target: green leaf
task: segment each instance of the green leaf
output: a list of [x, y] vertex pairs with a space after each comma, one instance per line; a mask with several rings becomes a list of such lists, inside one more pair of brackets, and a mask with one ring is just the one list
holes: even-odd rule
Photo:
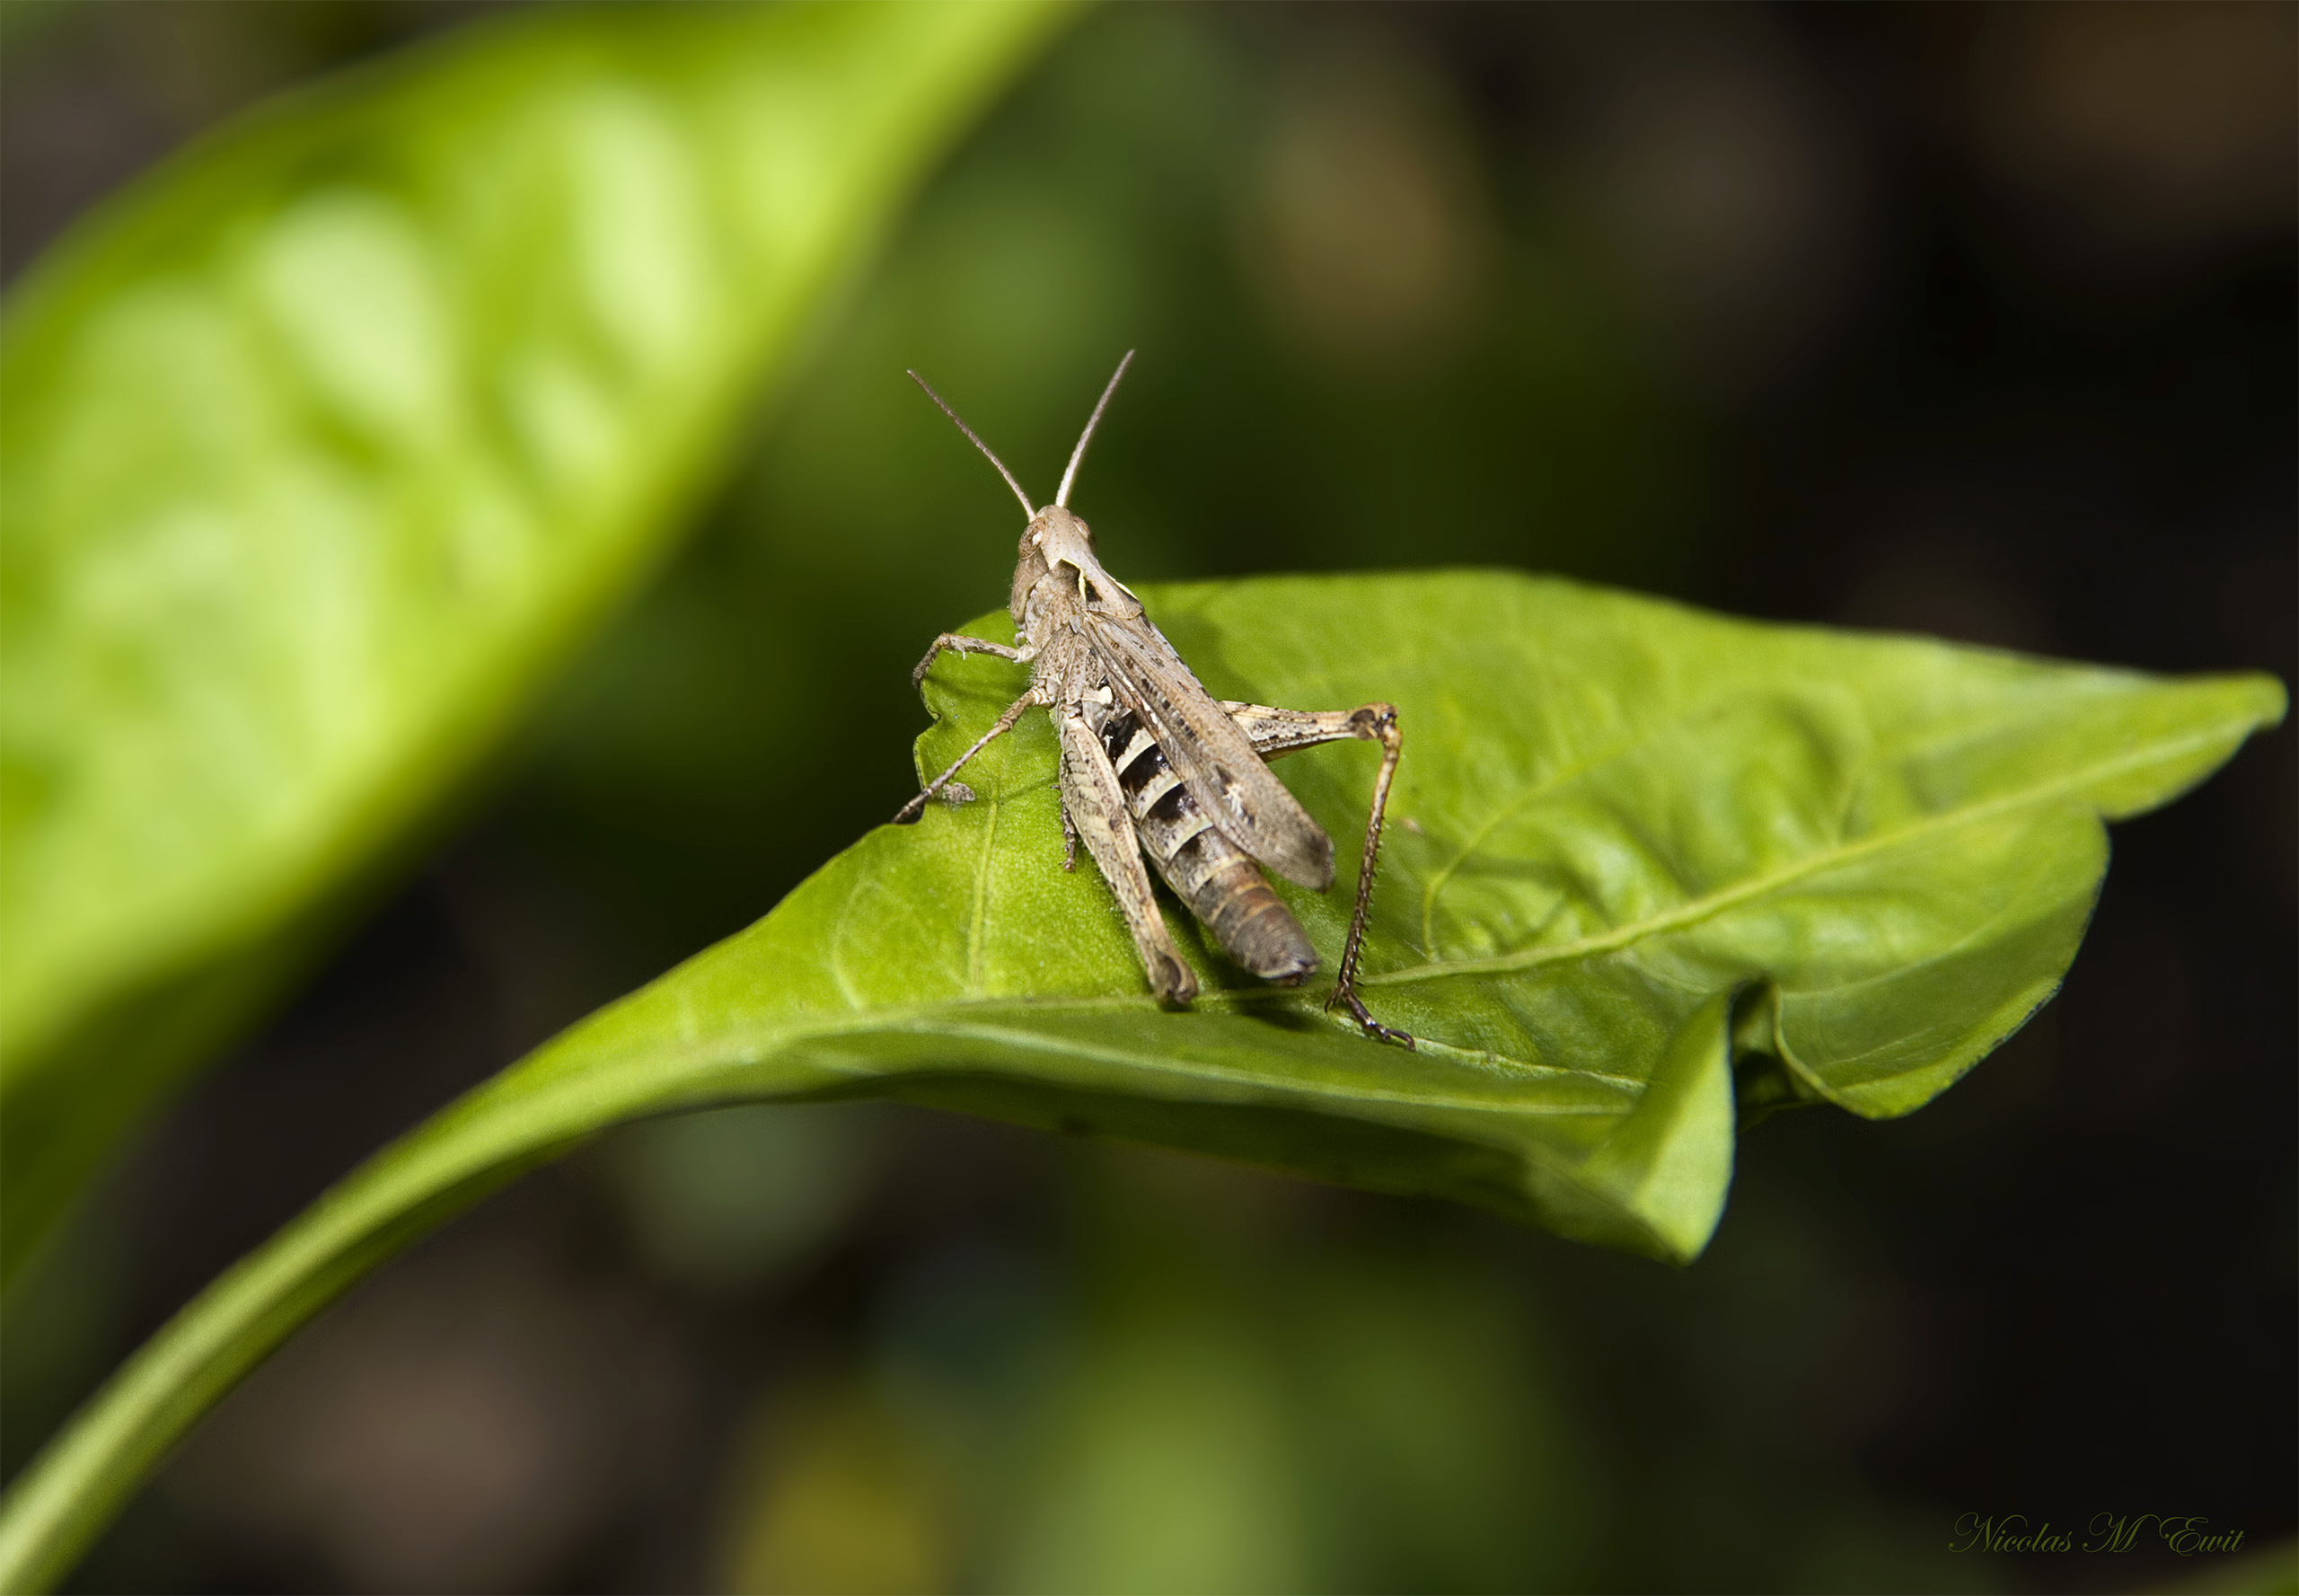
[[948, 137], [1048, 31], [1061, 7], [1023, 4], [568, 9], [472, 31], [266, 109], [139, 181], [47, 257], [11, 300], [0, 343], [0, 1107], [6, 1265], [12, 1272], [128, 1122], [300, 969], [356, 886], [488, 751], [545, 680], [650, 565], [719, 461], [760, 375], [781, 370], [825, 293], [852, 267]]
[[[1035, 715], [968, 770], [978, 800], [865, 836], [755, 925], [576, 1027], [389, 1148], [216, 1284], [139, 1354], [12, 1491], [0, 1526], [0, 1585], [48, 1579], [204, 1408], [305, 1317], [393, 1248], [520, 1169], [634, 1116], [736, 1100], [891, 1097], [1058, 1129], [1151, 1141], [1376, 1189], [1454, 1198], [1578, 1238], [1681, 1263], [1698, 1254], [1717, 1224], [1731, 1176], [1735, 1087], [1752, 1104], [1827, 1099], [1871, 1116], [1907, 1112], [1943, 1088], [2048, 997], [2074, 954], [2105, 865], [2102, 821], [2164, 802], [2284, 711], [2281, 686], [2260, 676], [2171, 681], [1903, 639], [1751, 624], [1567, 583], [1493, 572], [1345, 578], [1284, 578], [1144, 591], [1154, 614], [1216, 694], [1313, 708], [1395, 701], [1406, 739], [1366, 958], [1371, 1006], [1421, 1038], [1418, 1052], [1376, 1045], [1320, 1010], [1324, 987], [1276, 991], [1229, 967], [1177, 911], [1167, 917], [1207, 990], [1190, 1013], [1159, 1011], [1092, 866], [1063, 873], [1051, 727]], [[1026, 685], [1019, 668], [979, 656], [937, 666], [919, 769], [938, 770]], [[1343, 839], [1360, 827], [1374, 768], [1370, 747], [1347, 744], [1293, 756], [1279, 767], [1315, 816]], [[1353, 883], [1322, 896], [1280, 886], [1331, 967]], [[973, 630], [1002, 640], [1011, 626], [994, 615]]]

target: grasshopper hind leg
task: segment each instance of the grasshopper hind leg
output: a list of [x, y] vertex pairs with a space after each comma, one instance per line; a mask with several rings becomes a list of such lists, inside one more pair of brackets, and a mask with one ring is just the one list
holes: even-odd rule
[[1352, 710], [1311, 712], [1226, 701], [1220, 706], [1246, 734], [1256, 754], [1267, 759], [1298, 749], [1341, 740], [1366, 740], [1380, 743], [1383, 754], [1369, 812], [1355, 900], [1343, 957], [1326, 1009], [1345, 1008], [1370, 1038], [1414, 1048], [1411, 1034], [1379, 1024], [1357, 993], [1357, 974], [1370, 909], [1386, 807], [1401, 752], [1401, 736], [1394, 706], [1374, 702]]

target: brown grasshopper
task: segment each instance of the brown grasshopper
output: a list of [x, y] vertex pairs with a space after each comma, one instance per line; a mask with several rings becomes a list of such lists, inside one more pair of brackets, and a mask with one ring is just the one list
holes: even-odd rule
[[1412, 1036], [1376, 1023], [1354, 990], [1384, 814], [1402, 743], [1393, 706], [1376, 702], [1352, 710], [1312, 712], [1212, 700], [1130, 591], [1100, 566], [1088, 526], [1066, 504], [1091, 437], [1133, 357], [1128, 351], [1092, 412], [1050, 506], [1038, 508], [996, 455], [914, 371], [908, 374], [1000, 472], [1028, 516], [1010, 594], [1018, 647], [947, 632], [937, 639], [912, 675], [917, 686], [942, 650], [990, 655], [1032, 666], [1033, 684], [984, 734], [894, 817], [910, 824], [973, 756], [1036, 705], [1053, 717], [1061, 749], [1059, 787], [1068, 870], [1081, 839], [1113, 890], [1158, 999], [1185, 1005], [1197, 994], [1196, 979], [1173, 946], [1155, 902], [1143, 853], [1233, 958], [1256, 976], [1293, 986], [1317, 969], [1317, 955], [1255, 862], [1315, 891], [1328, 890], [1335, 875], [1332, 840], [1270, 772], [1264, 761], [1299, 748], [1349, 738], [1379, 741], [1383, 750], [1368, 820], [1354, 908], [1330, 1008], [1345, 1005], [1369, 1036], [1413, 1046]]

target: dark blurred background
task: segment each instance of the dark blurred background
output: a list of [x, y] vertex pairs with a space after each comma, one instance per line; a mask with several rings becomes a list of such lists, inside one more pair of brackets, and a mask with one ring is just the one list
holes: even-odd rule
[[[906, 673], [933, 633], [1002, 603], [1015, 525], [1005, 489], [900, 375], [920, 366], [1040, 493], [1119, 352], [1141, 348], [1078, 496], [1128, 579], [1486, 562], [1564, 572], [1761, 617], [1887, 627], [2159, 670], [2295, 669], [2295, 196], [2299, 9], [2215, 5], [1109, 8], [1089, 15], [961, 147], [759, 421], [751, 455], [679, 558], [586, 657], [431, 858], [298, 1001], [144, 1136], [5, 1326], [4, 1452], [9, 1469], [164, 1315], [364, 1154], [561, 1025], [752, 919], [903, 799], [922, 714]], [[2166, 1556], [1950, 1552], [1959, 1516], [2203, 1515], [2256, 1548], [2292, 1534], [2298, 1485], [2295, 739], [2286, 726], [2169, 811], [2122, 826], [2100, 913], [2061, 996], [1960, 1086], [1902, 1123], [1805, 1109], [1751, 1132], [1714, 1248], [1680, 1274], [1443, 1207], [1310, 1187], [1200, 1160], [872, 1107], [729, 1111], [635, 1127], [521, 1183], [378, 1274], [226, 1402], [77, 1574], [82, 1590], [2128, 1590], [2204, 1572]], [[75, 213], [190, 134], [267, 93], [471, 19], [482, 6], [308, 0], [304, 4], [14, 4], [0, 13], [0, 262], [11, 275]]]

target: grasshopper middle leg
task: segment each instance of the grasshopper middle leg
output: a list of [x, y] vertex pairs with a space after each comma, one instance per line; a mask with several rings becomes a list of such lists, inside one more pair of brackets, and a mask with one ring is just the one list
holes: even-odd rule
[[1386, 807], [1401, 751], [1401, 736], [1394, 706], [1378, 701], [1351, 710], [1311, 712], [1227, 701], [1220, 705], [1253, 743], [1255, 752], [1264, 759], [1334, 741], [1356, 739], [1379, 742], [1384, 751], [1370, 808], [1352, 914], [1336, 982], [1326, 1007], [1345, 1007], [1370, 1037], [1414, 1046], [1410, 1034], [1379, 1024], [1357, 994], [1356, 979], [1368, 918]]

